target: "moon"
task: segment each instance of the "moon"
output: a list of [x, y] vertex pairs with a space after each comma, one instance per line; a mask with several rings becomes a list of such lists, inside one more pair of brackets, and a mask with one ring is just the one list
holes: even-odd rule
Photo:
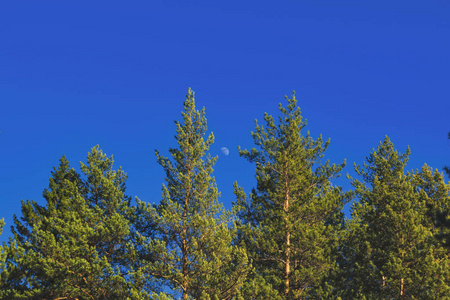
[[225, 147], [223, 147], [222, 146], [221, 151], [225, 156], [228, 156], [229, 154], [229, 149]]

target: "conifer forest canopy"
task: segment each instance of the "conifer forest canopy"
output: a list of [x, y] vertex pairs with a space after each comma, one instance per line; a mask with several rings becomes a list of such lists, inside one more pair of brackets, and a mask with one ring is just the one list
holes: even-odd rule
[[[251, 149], [239, 148], [239, 156], [253, 166], [256, 183], [251, 190], [245, 190], [238, 181], [234, 181], [234, 200], [230, 209], [225, 208], [221, 201], [214, 170], [218, 157], [210, 154], [216, 136], [208, 129], [206, 109], [196, 105], [194, 92], [189, 88], [179, 118], [174, 122], [175, 148], [155, 150], [155, 158], [165, 176], [161, 186], [161, 198], [151, 204], [127, 193], [127, 172], [114, 164], [113, 155], [104, 153], [98, 145], [90, 149], [86, 159], [77, 166], [63, 155], [52, 171], [47, 185], [43, 187], [43, 200], [22, 200], [20, 213], [15, 215], [10, 238], [0, 249], [0, 299], [288, 299], [450, 299], [450, 167], [423, 165], [420, 169], [410, 170], [407, 165], [411, 152], [410, 148], [398, 149], [387, 135], [382, 141], [373, 141], [373, 150], [367, 149], [366, 161], [353, 165], [355, 177], [346, 176], [351, 188], [347, 190], [335, 183], [335, 179], [345, 174], [346, 161], [330, 162], [326, 155], [331, 140], [310, 134], [294, 92], [281, 103], [276, 114], [267, 113], [255, 122], [255, 129], [248, 135], [253, 144]], [[345, 217], [344, 208], [350, 206], [350, 218]], [[0, 229], [7, 230], [2, 219]]]

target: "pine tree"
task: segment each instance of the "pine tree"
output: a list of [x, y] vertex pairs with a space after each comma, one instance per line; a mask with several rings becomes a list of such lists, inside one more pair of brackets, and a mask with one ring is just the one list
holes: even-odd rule
[[138, 203], [140, 213], [145, 214], [153, 233], [147, 237], [143, 256], [148, 258], [146, 271], [152, 276], [163, 280], [166, 285], [172, 289], [172, 296], [181, 293], [183, 299], [230, 299], [241, 285], [247, 269], [247, 262], [245, 253], [231, 243], [236, 233], [232, 214], [224, 209], [218, 201], [219, 195], [212, 172], [217, 158], [205, 154], [215, 139], [212, 133], [204, 140], [207, 129], [205, 110], [197, 111], [195, 107], [194, 93], [190, 89], [184, 104], [183, 123], [176, 122], [176, 139], [179, 147], [169, 149], [172, 159], [164, 157], [156, 151], [158, 163], [165, 169], [167, 185], [163, 185], [162, 199], [160, 205], [152, 205], [142, 202]]
[[137, 257], [132, 245], [127, 240], [130, 225], [127, 219], [129, 200], [124, 194], [126, 176], [120, 169], [116, 171], [112, 170], [112, 158], [107, 158], [97, 146], [88, 154], [88, 165], [82, 165], [83, 171], [88, 178], [85, 182], [69, 165], [67, 160], [63, 155], [58, 168], [54, 168], [48, 189], [44, 190], [45, 206], [41, 206], [35, 201], [22, 202], [22, 218], [15, 217], [14, 236], [6, 250], [6, 265], [0, 276], [1, 289], [3, 290], [2, 299], [143, 299], [147, 293], [141, 291], [143, 283], [140, 274], [132, 269], [133, 257]]
[[420, 171], [416, 171], [413, 178], [414, 183], [419, 191], [422, 191], [422, 196], [424, 197], [427, 209], [427, 216], [438, 246], [445, 248], [447, 253], [450, 254], [450, 184], [445, 182], [443, 174], [437, 170], [433, 170], [425, 164]]
[[[373, 151], [362, 166], [354, 166], [357, 173], [364, 181], [351, 180], [359, 200], [352, 205], [352, 217], [348, 230], [349, 234], [342, 255], [348, 260], [344, 267], [347, 280], [344, 290], [344, 299], [445, 299], [449, 292], [445, 277], [448, 273], [449, 261], [442, 248], [437, 244], [433, 234], [433, 227], [427, 215], [427, 205], [431, 189], [425, 187], [423, 174], [404, 173], [410, 152], [409, 147], [403, 155], [398, 153], [387, 136], [377, 149]], [[422, 185], [417, 184], [421, 175]]]
[[430, 273], [426, 275], [429, 283], [432, 287], [429, 292], [435, 295], [450, 295], [450, 184], [446, 183], [442, 173], [429, 167], [425, 164], [419, 172], [417, 169], [413, 176], [413, 183], [420, 194], [421, 199], [425, 202], [426, 208], [427, 228], [435, 238], [429, 241], [430, 247], [433, 250], [432, 255], [433, 259], [427, 267]]
[[240, 232], [240, 240], [245, 245], [255, 268], [254, 274], [243, 289], [244, 298], [264, 299], [270, 290], [271, 298], [290, 299], [305, 299], [309, 297], [327, 298], [332, 288], [326, 283], [326, 278], [335, 267], [335, 257], [342, 215], [341, 211], [347, 198], [340, 188], [332, 185], [330, 179], [337, 176], [346, 163], [330, 165], [328, 161], [320, 164], [330, 140], [324, 142], [322, 138], [313, 139], [308, 132], [302, 133], [307, 121], [302, 118], [294, 93], [291, 99], [286, 97], [288, 103], [287, 107], [279, 106], [281, 113], [278, 124], [275, 124], [274, 118], [266, 113], [264, 118], [266, 123], [265, 127], [256, 123], [256, 132], [251, 133], [255, 144], [259, 149], [254, 148], [250, 151], [239, 149], [240, 155], [256, 165], [256, 175], [257, 185], [247, 198], [242, 189], [235, 182], [235, 193], [237, 197], [235, 208], [241, 221]]
[[[49, 189], [44, 191], [44, 197], [47, 202], [47, 207], [42, 207], [35, 201], [22, 201], [22, 217], [13, 216], [15, 225], [12, 229], [14, 237], [5, 248], [6, 260], [6, 266], [2, 273], [0, 282], [3, 292], [2, 299], [37, 299], [52, 296], [51, 291], [46, 292], [46, 287], [53, 285], [52, 279], [46, 275], [51, 267], [44, 269], [45, 265], [42, 264], [41, 250], [46, 248], [45, 241], [43, 235], [55, 231], [54, 224], [57, 220], [53, 219], [58, 210], [63, 210], [62, 207], [72, 198], [79, 199], [79, 189], [82, 189], [82, 184], [80, 179], [73, 169], [69, 169], [69, 163], [63, 155], [59, 168], [54, 170], [50, 179]], [[56, 270], [60, 269], [60, 266], [55, 266]], [[58, 290], [55, 286], [53, 290]]]

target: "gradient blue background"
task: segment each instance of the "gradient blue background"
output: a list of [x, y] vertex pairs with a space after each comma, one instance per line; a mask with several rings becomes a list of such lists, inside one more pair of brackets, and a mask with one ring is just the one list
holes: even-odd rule
[[[235, 179], [249, 192], [254, 183], [254, 167], [237, 155], [237, 146], [252, 148], [250, 131], [254, 129], [254, 118], [262, 119], [264, 112], [277, 115], [279, 102], [285, 103], [284, 96], [295, 90], [312, 136], [322, 135], [332, 141], [326, 156], [332, 162], [349, 161], [342, 177], [334, 182], [350, 189], [345, 173], [353, 174], [353, 162], [360, 164], [385, 135], [389, 135], [398, 149], [403, 152], [409, 144], [412, 150], [409, 169], [420, 168], [425, 162], [438, 169], [450, 162], [448, 132], [450, 128], [450, 0], [414, 1], [327, 1], [313, 0], [281, 1], [193, 1], [1, 1], [0, 6], [0, 214], [7, 223], [1, 241], [8, 239], [13, 214], [20, 214], [20, 199], [33, 199], [44, 205], [42, 190], [47, 187], [51, 169], [64, 153], [77, 170], [91, 147], [97, 144], [108, 154], [114, 154], [117, 167], [122, 166], [129, 176], [128, 194], [149, 202], [159, 202], [164, 175], [154, 156], [155, 148], [167, 156], [169, 147], [176, 147], [174, 120], [180, 120], [180, 110], [189, 86], [194, 90], [198, 107], [205, 106], [209, 128], [217, 137], [210, 153], [220, 156], [214, 173], [226, 208], [234, 199], [232, 184]], [[220, 147], [229, 147], [230, 156], [221, 156]]]

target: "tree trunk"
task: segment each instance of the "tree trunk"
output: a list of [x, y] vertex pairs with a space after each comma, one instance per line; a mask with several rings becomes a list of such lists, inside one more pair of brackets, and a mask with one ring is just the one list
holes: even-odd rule
[[[183, 283], [183, 300], [187, 300], [188, 298], [188, 278], [187, 259], [187, 244], [186, 237], [187, 233], [186, 226], [187, 225], [183, 224], [182, 237], [182, 263]], [[186, 218], [186, 209], [185, 207], [184, 218]]]
[[[404, 235], [402, 232], [401, 239], [401, 250], [402, 266], [404, 261], [405, 248]], [[403, 276], [400, 280], [400, 299], [403, 299], [404, 297], [404, 280]], [[401, 218], [403, 221], [403, 210], [401, 210]]]
[[286, 190], [285, 191], [285, 200], [284, 207], [285, 215], [286, 237], [285, 264], [286, 262], [285, 269], [285, 296], [287, 300], [289, 293], [290, 289], [290, 285], [289, 278], [291, 270], [290, 269], [290, 254], [291, 250], [290, 245], [290, 227], [288, 223], [288, 219], [289, 201], [289, 185], [286, 177], [285, 186]]
[[188, 275], [189, 277], [188, 270], [188, 247], [187, 226], [188, 226], [187, 222], [188, 208], [190, 195], [191, 181], [191, 165], [188, 160], [186, 167], [188, 178], [188, 182], [185, 188], [186, 193], [185, 197], [184, 206], [183, 218], [182, 241], [182, 262], [183, 284], [183, 300], [189, 300], [189, 280]]
[[400, 281], [401, 285], [400, 294], [400, 298], [403, 299], [404, 293], [404, 280], [402, 277]]
[[285, 252], [286, 258], [285, 277], [285, 294], [286, 298], [288, 297], [290, 285], [289, 278], [290, 272], [290, 233], [291, 232], [287, 231], [286, 238], [286, 254]]
[[188, 277], [188, 254], [187, 227], [187, 215], [189, 200], [188, 202], [189, 194], [189, 189], [188, 191], [185, 198], [183, 217], [182, 241], [182, 262], [183, 284], [183, 300], [188, 300], [189, 296], [189, 291], [188, 284], [189, 286]]

